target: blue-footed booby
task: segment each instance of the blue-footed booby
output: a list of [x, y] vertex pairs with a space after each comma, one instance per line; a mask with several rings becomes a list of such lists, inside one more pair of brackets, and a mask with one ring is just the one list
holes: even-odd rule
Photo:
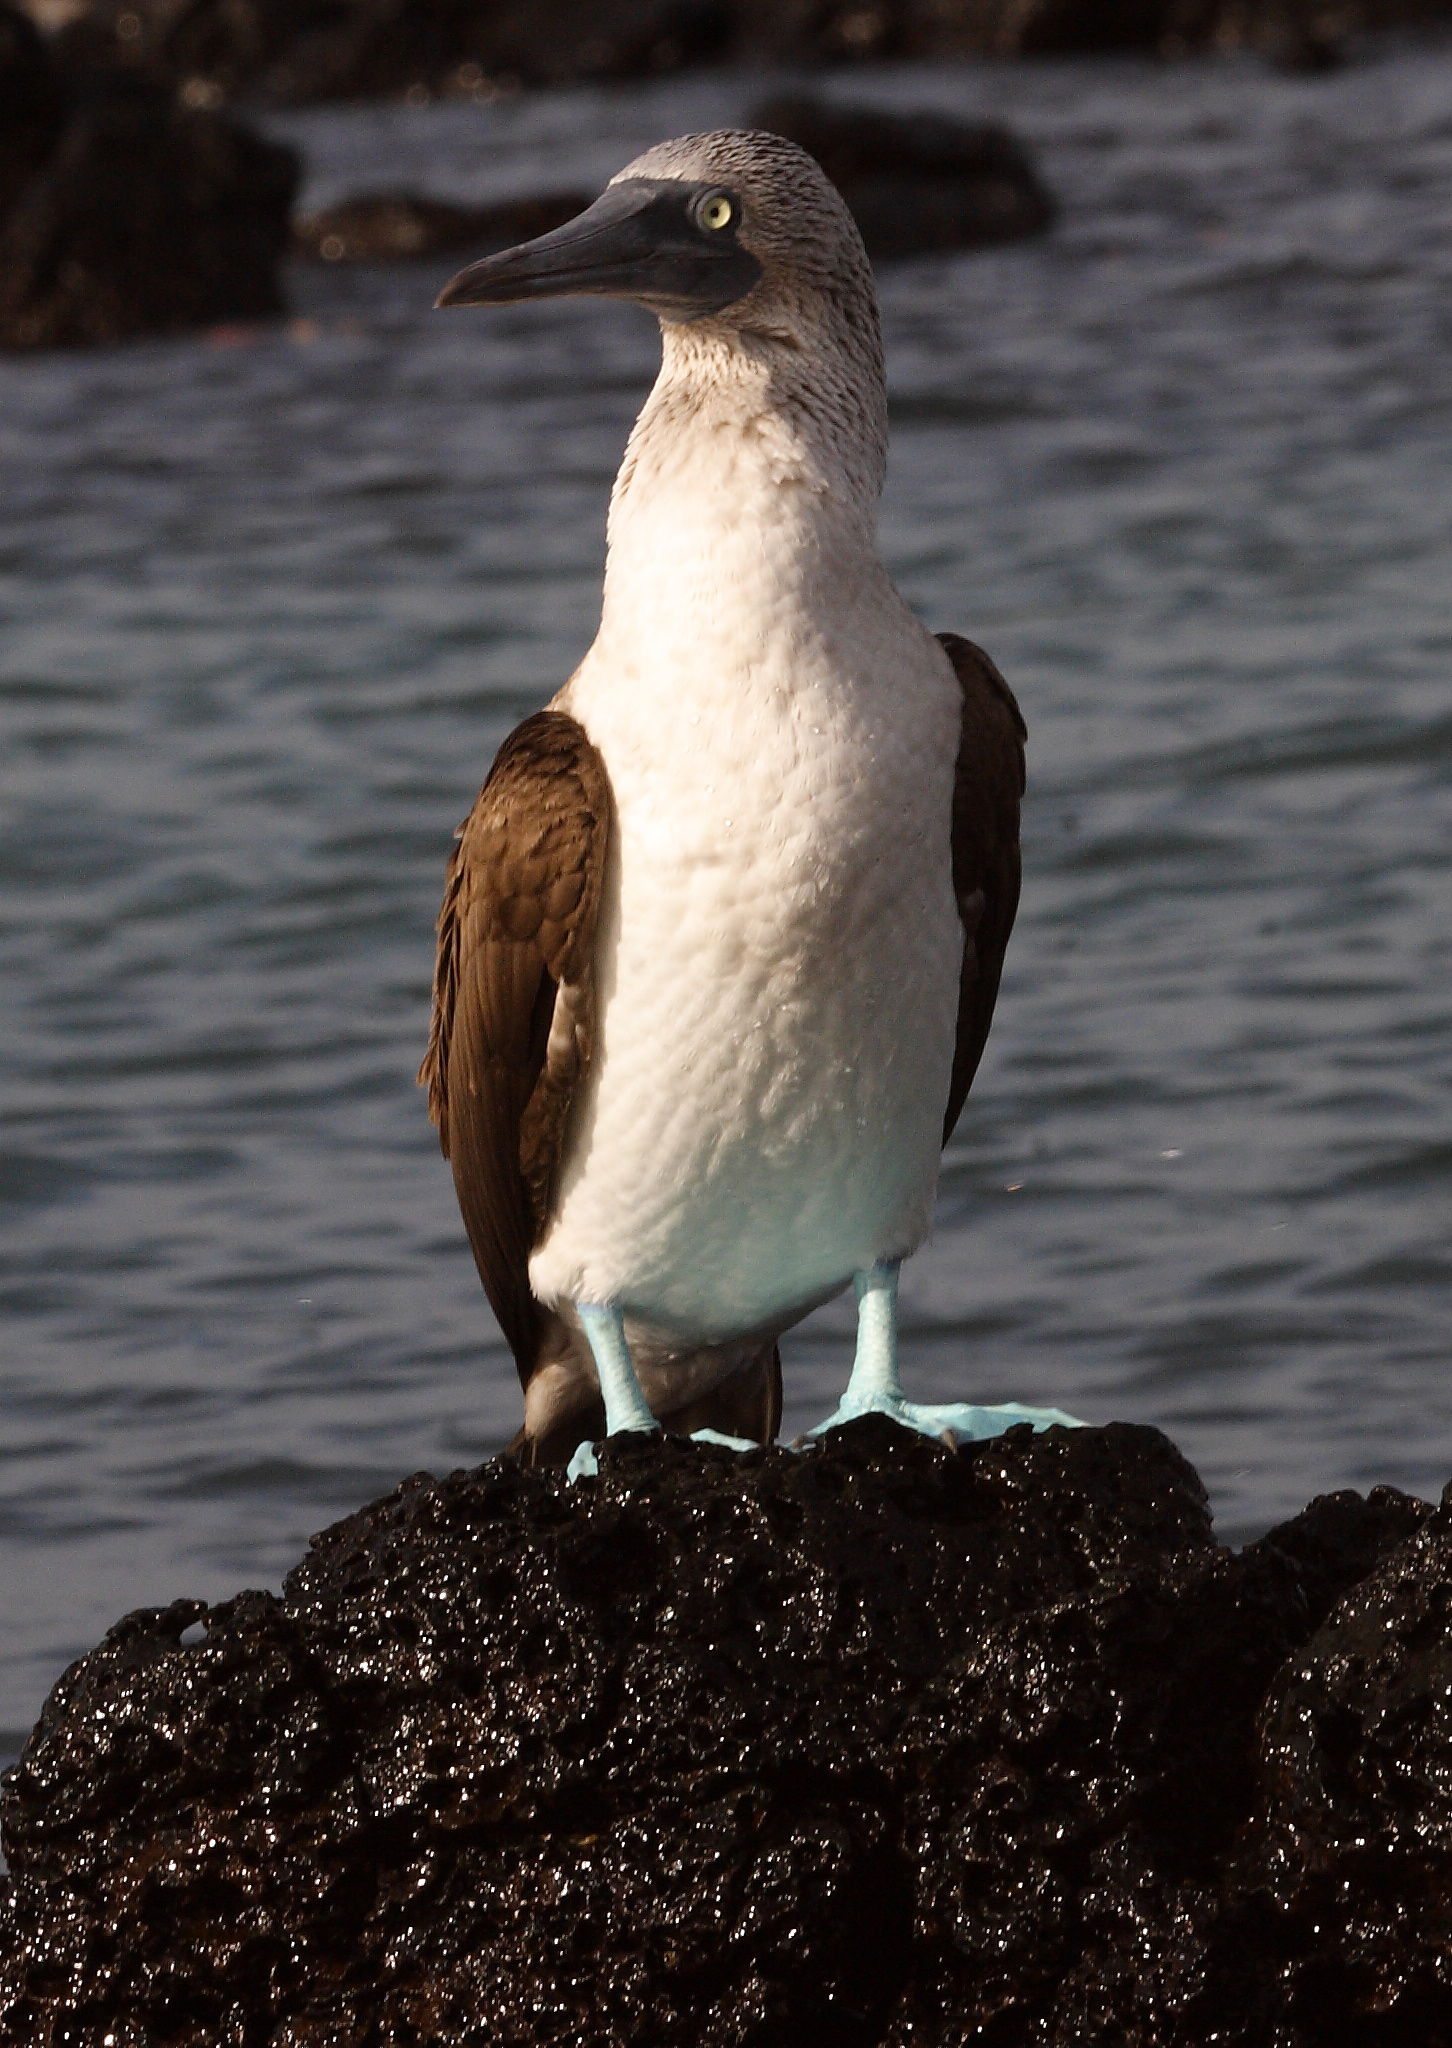
[[601, 622], [594, 643], [561, 692], [505, 740], [453, 853], [442, 911], [425, 1082], [484, 1287], [515, 1356], [525, 1391], [519, 1452], [592, 1469], [587, 1437], [660, 1427], [767, 1442], [780, 1420], [779, 1334], [851, 1283], [860, 1303], [856, 1363], [832, 1424], [873, 1409], [930, 1432], [991, 1436], [1016, 1421], [1068, 1421], [1056, 1411], [912, 1404], [897, 1377], [897, 1266], [929, 1233], [940, 1159], [984, 1047], [1018, 895], [1024, 723], [994, 663], [966, 639], [927, 632], [892, 586], [874, 530], [888, 437], [878, 305], [862, 241], [844, 202], [810, 155], [773, 134], [729, 130], [666, 142], [628, 164], [584, 213], [561, 229], [467, 267], [441, 292], [439, 306], [478, 306], [584, 293], [639, 302], [660, 318], [663, 365], [631, 435], [610, 503]]

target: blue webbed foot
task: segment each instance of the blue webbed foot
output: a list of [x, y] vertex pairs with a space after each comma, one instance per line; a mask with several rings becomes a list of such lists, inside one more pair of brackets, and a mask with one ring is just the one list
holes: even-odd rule
[[[660, 1427], [647, 1402], [634, 1369], [626, 1339], [623, 1314], [618, 1306], [577, 1302], [574, 1307], [595, 1361], [605, 1409], [605, 1437], [624, 1432], [659, 1433]], [[567, 1477], [572, 1484], [582, 1477], [599, 1475], [595, 1443], [581, 1442], [567, 1465]]]
[[595, 1477], [599, 1474], [598, 1452], [601, 1442], [622, 1434], [646, 1434], [658, 1436], [662, 1434], [659, 1424], [652, 1424], [649, 1429], [639, 1425], [631, 1425], [628, 1430], [612, 1431], [604, 1438], [595, 1441], [585, 1440], [577, 1446], [566, 1467], [567, 1478], [572, 1483], [583, 1477]]
[[1034, 1409], [1015, 1403], [986, 1407], [968, 1403], [922, 1404], [908, 1400], [902, 1392], [898, 1364], [896, 1307], [898, 1263], [888, 1261], [859, 1271], [853, 1278], [858, 1307], [858, 1338], [851, 1378], [832, 1416], [807, 1433], [814, 1438], [860, 1416], [879, 1412], [906, 1427], [939, 1439], [982, 1442], [1024, 1422], [1039, 1430], [1054, 1426], [1081, 1427], [1079, 1420], [1058, 1409]]
[[932, 1437], [960, 1442], [988, 1440], [1023, 1422], [1040, 1431], [1053, 1426], [1080, 1427], [1085, 1425], [1064, 1411], [1056, 1409], [1038, 1409], [1015, 1403], [984, 1405], [965, 1403], [922, 1404], [888, 1392], [881, 1392], [851, 1400], [845, 1395], [832, 1415], [806, 1433], [811, 1439], [867, 1413], [880, 1413], [906, 1427]]
[[595, 1444], [589, 1441], [582, 1441], [577, 1447], [566, 1468], [567, 1479], [572, 1484], [585, 1477], [598, 1476], [599, 1467]]
[[[596, 1442], [584, 1441], [577, 1446], [566, 1468], [567, 1477], [571, 1484], [582, 1478], [598, 1476], [599, 1468]], [[691, 1432], [691, 1440], [716, 1444], [737, 1452], [753, 1451], [761, 1448], [758, 1442], [708, 1429]]]

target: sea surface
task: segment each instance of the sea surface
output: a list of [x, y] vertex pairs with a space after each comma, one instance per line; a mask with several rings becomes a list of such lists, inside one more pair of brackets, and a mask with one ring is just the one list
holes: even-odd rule
[[[925, 620], [981, 638], [1019, 691], [1031, 730], [1024, 901], [986, 1061], [946, 1165], [938, 1232], [904, 1277], [907, 1380], [922, 1397], [1017, 1398], [1162, 1425], [1203, 1471], [1227, 1537], [1243, 1540], [1327, 1489], [1386, 1481], [1427, 1494], [1452, 1474], [1452, 689], [1452, 46], [1383, 49], [1332, 78], [1288, 78], [1247, 63], [876, 69], [834, 79], [838, 96], [1004, 117], [1033, 142], [1064, 211], [1051, 237], [998, 252], [917, 259], [882, 273], [895, 432], [882, 529], [887, 560]], [[0, 1152], [0, 1752], [13, 1752], [59, 1670], [128, 1607], [276, 1583], [309, 1534], [412, 1472], [479, 1462], [517, 1425], [515, 1375], [482, 1299], [414, 1075], [425, 1037], [434, 917], [446, 850], [501, 737], [565, 678], [594, 630], [608, 485], [657, 356], [647, 316], [595, 303], [432, 315], [449, 264], [295, 274], [292, 321], [272, 328], [0, 364], [0, 1040], [5, 1060]], [[270, 120], [307, 152], [310, 202], [386, 184], [469, 198], [598, 181], [669, 133], [737, 122], [772, 79], [714, 78], [433, 107], [342, 107]], [[824, 1413], [848, 1371], [851, 1315], [835, 1304], [786, 1340], [789, 1430]]]

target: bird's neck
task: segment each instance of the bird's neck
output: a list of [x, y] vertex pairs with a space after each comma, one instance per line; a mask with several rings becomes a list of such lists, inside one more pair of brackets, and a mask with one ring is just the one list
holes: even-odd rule
[[674, 660], [685, 642], [709, 659], [731, 663], [757, 659], [763, 638], [798, 631], [812, 616], [828, 617], [884, 579], [876, 542], [876, 511], [885, 461], [886, 417], [879, 358], [842, 348], [794, 346], [775, 338], [666, 327], [662, 371], [634, 428], [612, 497], [599, 649], [633, 656], [646, 636]]

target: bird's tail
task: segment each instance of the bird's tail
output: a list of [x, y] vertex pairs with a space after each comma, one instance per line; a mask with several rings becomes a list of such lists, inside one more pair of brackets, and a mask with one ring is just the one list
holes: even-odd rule
[[[676, 1408], [658, 1412], [657, 1418], [666, 1432], [686, 1436], [702, 1428], [763, 1443], [773, 1442], [780, 1424], [782, 1401], [781, 1359], [775, 1340], [768, 1340], [739, 1369], [692, 1400]], [[581, 1441], [596, 1441], [604, 1434], [604, 1404], [599, 1399], [574, 1411], [535, 1437], [522, 1428], [508, 1447], [509, 1453], [530, 1465], [566, 1464]]]

